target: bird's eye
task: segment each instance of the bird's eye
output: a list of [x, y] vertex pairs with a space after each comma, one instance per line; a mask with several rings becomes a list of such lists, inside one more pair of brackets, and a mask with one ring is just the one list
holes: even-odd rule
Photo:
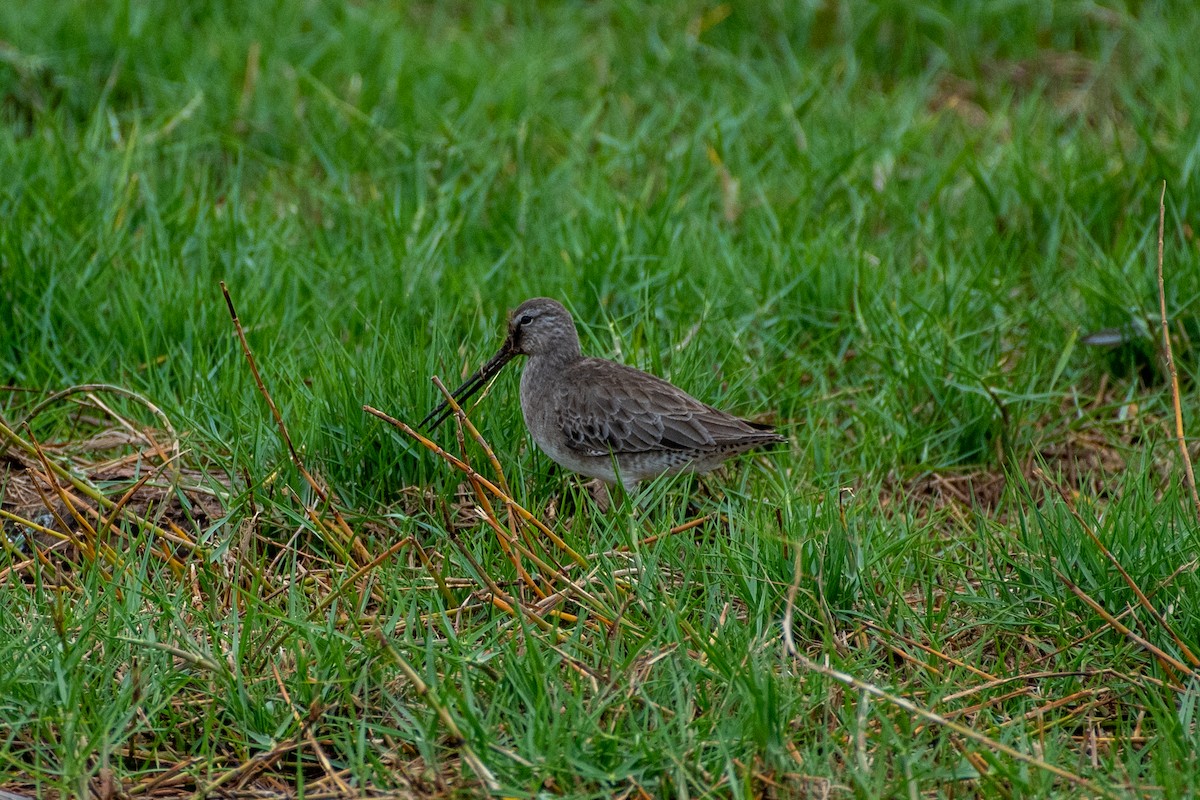
[[518, 321], [519, 326], [524, 326], [529, 324], [533, 321], [533, 317], [527, 314], [526, 315], [522, 315]]

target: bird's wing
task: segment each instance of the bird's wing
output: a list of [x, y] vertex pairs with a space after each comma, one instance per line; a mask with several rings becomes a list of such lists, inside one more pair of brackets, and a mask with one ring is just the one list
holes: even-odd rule
[[561, 391], [555, 398], [557, 420], [570, 447], [588, 455], [615, 455], [664, 450], [687, 451], [712, 447], [728, 441], [737, 441], [764, 431], [738, 418], [704, 404], [660, 378], [630, 367], [599, 359], [584, 359], [571, 367], [572, 372], [563, 383], [567, 386], [587, 386], [585, 391]]

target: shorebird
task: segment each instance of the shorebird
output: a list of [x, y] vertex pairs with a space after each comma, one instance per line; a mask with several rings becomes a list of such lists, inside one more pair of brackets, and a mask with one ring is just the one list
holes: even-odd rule
[[[628, 492], [639, 482], [663, 474], [711, 471], [732, 456], [760, 446], [788, 441], [770, 426], [751, 422], [711, 407], [664, 380], [646, 372], [608, 360], [583, 356], [573, 318], [565, 307], [551, 298], [533, 298], [522, 303], [508, 318], [507, 335], [501, 350], [451, 394], [461, 403], [476, 392], [518, 355], [528, 356], [520, 379], [520, 400], [525, 424], [535, 443], [551, 459], [566, 468], [611, 486], [620, 481]], [[451, 414], [448, 403], [442, 402], [420, 424], [434, 429]]]

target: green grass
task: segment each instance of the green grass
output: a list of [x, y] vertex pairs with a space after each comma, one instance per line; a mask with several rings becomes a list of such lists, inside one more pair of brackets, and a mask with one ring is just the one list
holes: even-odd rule
[[[1198, 13], [1189, 2], [1061, 2], [585, 3], [58, 2], [0, 4], [0, 377], [0, 420], [116, 500], [148, 473], [129, 507], [161, 526], [169, 518], [205, 546], [166, 567], [152, 527], [123, 517], [111, 523], [107, 558], [68, 544], [30, 560], [30, 529], [7, 523], [0, 564], [0, 787], [79, 795], [164, 781], [163, 791], [405, 792], [460, 796], [484, 791], [472, 754], [508, 796], [1075, 797], [1072, 783], [805, 667], [787, 654], [781, 628], [796, 575], [792, 634], [800, 653], [1075, 775], [1116, 796], [1186, 797], [1200, 790], [1197, 674], [1175, 670], [1146, 643], [1183, 662], [1200, 649], [1199, 529], [1179, 467], [1169, 388], [1146, 340], [1110, 351], [1082, 344], [1082, 335], [1158, 312], [1155, 260], [1159, 190], [1166, 179], [1166, 295], [1171, 314], [1187, 323], [1200, 298]], [[457, 493], [461, 475], [361, 409], [367, 403], [413, 424], [436, 400], [431, 374], [453, 382], [498, 347], [506, 310], [532, 295], [558, 296], [575, 312], [586, 350], [655, 371], [711, 404], [778, 422], [790, 446], [706, 479], [664, 479], [605, 515], [528, 441], [509, 374], [472, 413], [522, 501], [589, 561], [571, 573], [591, 598], [567, 597], [547, 627], [490, 603], [489, 584], [518, 594], [517, 575], [494, 534]], [[396, 551], [364, 572], [335, 533], [334, 514], [295, 469], [236, 340], [218, 282], [227, 282], [262, 373], [305, 463], [328, 487], [371, 558]], [[88, 437], [144, 426], [169, 447], [165, 426], [139, 401], [104, 391], [34, 406], [57, 390], [94, 382], [131, 389], [161, 409], [179, 436], [178, 479], [138, 437], [108, 449]], [[0, 451], [0, 509], [30, 519], [47, 512], [30, 476], [38, 461], [14, 445]], [[1196, 350], [1177, 339], [1186, 428], [1195, 430]], [[1150, 615], [1083, 526], [1087, 525], [1166, 619]], [[1141, 638], [1114, 632], [1071, 584]], [[707, 513], [710, 521], [685, 533], [642, 540]]]

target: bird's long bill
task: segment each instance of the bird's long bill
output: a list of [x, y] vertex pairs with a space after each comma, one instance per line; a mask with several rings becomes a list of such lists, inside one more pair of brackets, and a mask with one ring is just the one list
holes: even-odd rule
[[[500, 351], [451, 393], [454, 398], [460, 405], [486, 385], [517, 354], [508, 340]], [[431, 431], [435, 429], [453, 413], [448, 403], [444, 401], [432, 410], [420, 424], [424, 428]]]

